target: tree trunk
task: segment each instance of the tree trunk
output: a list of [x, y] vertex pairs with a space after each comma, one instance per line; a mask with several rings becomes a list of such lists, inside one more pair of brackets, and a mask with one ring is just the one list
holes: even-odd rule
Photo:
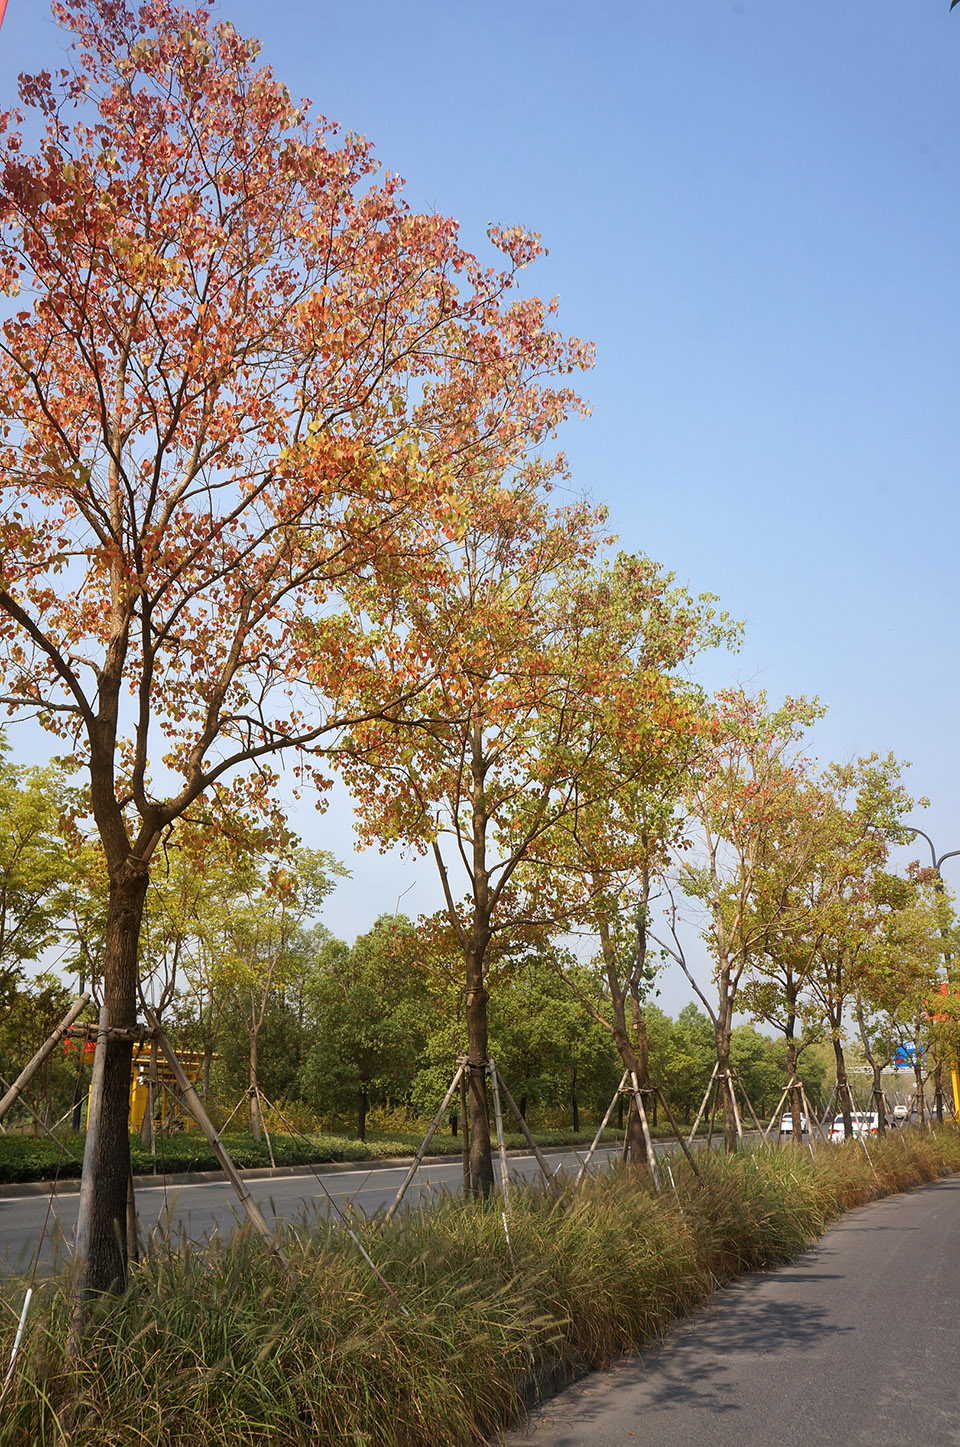
[[[634, 1166], [645, 1168], [647, 1164], [646, 1150], [641, 1120], [631, 1086], [627, 1109], [626, 1135], [627, 1149], [629, 1160]], [[639, 1085], [643, 1090], [645, 1083], [641, 1078], [639, 1068], [630, 1062], [638, 1058], [628, 1043], [626, 1050], [621, 1052], [621, 1056], [628, 1071], [636, 1071]]]
[[[802, 1135], [801, 1118], [802, 1104], [799, 1083], [791, 1088], [789, 1097], [792, 1122], [793, 1143], [798, 1146], [802, 1145]], [[787, 1078], [788, 1082], [797, 1079], [797, 1053], [795, 1041], [792, 1034], [792, 1021], [790, 1021], [785, 1036]]]
[[[883, 1135], [886, 1129], [885, 1106], [882, 1085], [882, 1073], [884, 1062], [889, 1064], [889, 1045], [886, 1062], [878, 1061], [865, 1024], [861, 996], [858, 990], [856, 994], [856, 1013], [864, 1056], [872, 1074], [871, 1096], [878, 1121], [878, 1134]], [[869, 1122], [865, 1128], [869, 1133]]]
[[[645, 1019], [635, 999], [633, 1013], [636, 1043], [636, 1050], [633, 1056], [636, 1062], [635, 1066], [628, 1063], [624, 1056], [624, 1062], [628, 1070], [635, 1070], [640, 1091], [644, 1092], [649, 1086], [649, 1053]], [[630, 1159], [634, 1165], [646, 1167], [648, 1163], [643, 1127], [635, 1097], [631, 1093], [628, 1120], [628, 1132]]]
[[249, 1035], [250, 1046], [249, 1061], [249, 1076], [250, 1124], [251, 1134], [254, 1141], [259, 1143], [262, 1138], [260, 1107], [258, 1088], [258, 1033], [254, 1028]]
[[[89, 1253], [84, 1284], [88, 1293], [101, 1293], [119, 1289], [125, 1281], [127, 1255], [127, 1193], [130, 1168], [129, 1101], [133, 1042], [110, 1038], [107, 1045], [103, 1096], [97, 1152], [93, 1166], [93, 1194]], [[104, 947], [103, 996], [111, 1027], [128, 1028], [136, 1025], [138, 944], [148, 877], [146, 866], [130, 857], [111, 878]]]
[[571, 1101], [572, 1109], [573, 1129], [575, 1133], [579, 1132], [579, 1106], [577, 1092], [577, 1070], [574, 1066], [571, 1082]]
[[873, 1075], [873, 1094], [874, 1106], [878, 1116], [878, 1134], [883, 1135], [886, 1131], [885, 1106], [882, 1085], [882, 1066], [874, 1060], [870, 1062]]
[[[648, 1068], [645, 1031], [636, 1049], [630, 1038], [626, 1022], [626, 1002], [618, 971], [615, 946], [606, 921], [601, 921], [599, 931], [613, 1014], [612, 1032], [614, 1043], [626, 1071], [636, 1073], [639, 1086], [643, 1090], [648, 1084]], [[634, 1166], [646, 1166], [646, 1150], [642, 1126], [634, 1097], [631, 1092], [627, 1115], [626, 1138], [627, 1155]], [[618, 1103], [618, 1122], [622, 1126], [622, 1103]]]
[[485, 986], [485, 953], [491, 937], [491, 911], [494, 907], [486, 856], [486, 834], [489, 821], [484, 790], [488, 764], [484, 754], [482, 709], [478, 707], [470, 723], [472, 856], [471, 873], [473, 897], [472, 923], [467, 934], [460, 933], [464, 949], [465, 983], [464, 1006], [467, 1034], [467, 1088], [469, 1107], [469, 1157], [472, 1195], [484, 1200], [493, 1192], [494, 1180], [487, 1087], [488, 1039], [488, 993]]
[[471, 1189], [475, 1198], [487, 1198], [493, 1190], [494, 1180], [486, 1079], [486, 1066], [488, 1055], [487, 993], [483, 981], [483, 962], [478, 950], [472, 946], [465, 951], [466, 980], [465, 1013], [468, 1040], [467, 1059]]
[[916, 1048], [914, 1069], [917, 1111], [917, 1123], [921, 1128], [925, 1123], [925, 1107], [922, 1059], [919, 1043]]
[[358, 1137], [361, 1142], [365, 1142], [366, 1136], [366, 1121], [368, 1105], [368, 1094], [366, 1086], [364, 1085], [360, 1087], [358, 1103]]
[[[788, 1002], [788, 1012], [784, 1031], [786, 1052], [787, 1082], [795, 1081], [790, 1093], [790, 1109], [792, 1120], [793, 1143], [798, 1147], [802, 1147], [802, 1090], [798, 1074], [798, 1054], [795, 1035], [796, 1014], [794, 1009], [795, 991]], [[812, 1129], [812, 1125], [808, 1121], [808, 1129]]]
[[637, 1070], [638, 1080], [641, 1090], [649, 1087], [649, 1046], [645, 1016], [635, 1009], [634, 1016], [635, 1033], [637, 1044], [637, 1058], [638, 1066]]
[[851, 1139], [853, 1135], [852, 1108], [850, 1092], [847, 1077], [843, 1047], [838, 1035], [835, 1035], [833, 1042], [836, 1066], [837, 1097], [844, 1124], [844, 1133], [845, 1139]]
[[[636, 1049], [637, 1081], [641, 1094], [649, 1088], [649, 1047], [645, 1015], [641, 1006], [639, 980], [645, 966], [647, 945], [646, 912], [650, 884], [648, 871], [644, 869], [641, 899], [637, 915], [636, 940], [631, 971], [628, 984]], [[631, 1160], [636, 1164], [648, 1164], [644, 1132], [635, 1098], [631, 1097], [630, 1123], [630, 1138]], [[656, 1117], [656, 1096], [653, 1100], [654, 1122]]]
[[739, 1136], [730, 1063], [731, 1039], [730, 1011], [726, 1008], [718, 1018], [715, 1029], [716, 1051], [718, 1068], [717, 1085], [722, 1109], [724, 1149], [729, 1152], [736, 1151], [739, 1145]]

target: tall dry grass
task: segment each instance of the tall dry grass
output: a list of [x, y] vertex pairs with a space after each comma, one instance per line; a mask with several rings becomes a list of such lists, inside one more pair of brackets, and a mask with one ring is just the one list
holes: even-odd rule
[[[356, 1227], [395, 1295], [388, 1294], [344, 1232], [321, 1222], [301, 1222], [287, 1237], [290, 1271], [285, 1271], [241, 1231], [231, 1242], [153, 1247], [123, 1299], [102, 1299], [92, 1311], [81, 1361], [74, 1367], [64, 1359], [70, 1282], [64, 1275], [44, 1283], [0, 1418], [2, 1447], [72, 1443], [77, 1447], [303, 1447], [330, 1442], [385, 1447], [473, 1447], [515, 1417], [536, 1392], [662, 1335], [673, 1319], [737, 1273], [791, 1259], [844, 1209], [960, 1168], [960, 1132], [904, 1133], [862, 1148], [774, 1149], [702, 1161], [702, 1186], [680, 1159], [672, 1162], [678, 1190], [656, 1196], [627, 1169], [594, 1178], [560, 1204], [537, 1189], [518, 1191], [510, 1206], [508, 1247], [499, 1202], [470, 1207], [451, 1199], [423, 1212], [415, 1208], [384, 1231], [377, 1221]], [[3, 1350], [8, 1351], [21, 1298], [19, 1283], [6, 1283]]]

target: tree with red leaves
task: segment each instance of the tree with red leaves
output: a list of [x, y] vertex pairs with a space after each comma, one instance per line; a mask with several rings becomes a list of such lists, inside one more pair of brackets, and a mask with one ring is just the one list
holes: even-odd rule
[[[369, 144], [297, 105], [245, 41], [205, 3], [191, 11], [157, 0], [134, 10], [120, 0], [62, 0], [53, 15], [72, 35], [72, 67], [21, 79], [21, 109], [0, 116], [0, 290], [15, 299], [0, 330], [0, 453], [4, 499], [0, 529], [0, 644], [7, 706], [56, 732], [89, 782], [89, 803], [110, 878], [102, 986], [112, 1027], [136, 1025], [138, 936], [152, 858], [171, 829], [202, 802], [206, 817], [269, 831], [278, 827], [272, 761], [291, 755], [308, 774], [346, 727], [422, 687], [421, 662], [401, 648], [388, 655], [350, 610], [350, 589], [362, 580], [418, 577], [466, 479], [515, 467], [578, 402], [572, 390], [543, 380], [589, 363], [589, 347], [558, 337], [541, 302], [513, 297], [517, 272], [539, 254], [538, 238], [520, 229], [490, 231], [502, 263], [489, 269], [461, 246], [453, 220], [410, 213], [398, 177], [378, 171]], [[130, 1041], [110, 1038], [87, 1280], [91, 1290], [110, 1290], [124, 1279]], [[46, 133], [31, 155], [21, 135], [26, 109], [39, 113]]]

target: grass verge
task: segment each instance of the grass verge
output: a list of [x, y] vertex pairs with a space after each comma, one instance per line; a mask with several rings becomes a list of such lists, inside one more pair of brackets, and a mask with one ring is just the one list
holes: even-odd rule
[[[467, 1207], [451, 1199], [428, 1211], [412, 1210], [384, 1231], [376, 1221], [356, 1227], [394, 1294], [389, 1296], [343, 1231], [306, 1221], [288, 1233], [289, 1272], [241, 1233], [228, 1244], [154, 1246], [122, 1299], [102, 1299], [93, 1309], [80, 1363], [74, 1368], [64, 1358], [69, 1284], [65, 1277], [42, 1284], [0, 1418], [1, 1447], [70, 1443], [79, 1447], [300, 1447], [329, 1442], [385, 1447], [474, 1447], [516, 1417], [538, 1388], [601, 1365], [618, 1352], [650, 1342], [718, 1285], [745, 1271], [790, 1260], [845, 1209], [960, 1169], [960, 1132], [947, 1128], [936, 1135], [908, 1131], [870, 1145], [870, 1158], [857, 1143], [817, 1151], [770, 1148], [740, 1156], [704, 1158], [702, 1187], [678, 1159], [673, 1162], [678, 1191], [655, 1196], [626, 1169], [589, 1181], [561, 1206], [538, 1190], [518, 1191], [511, 1204], [508, 1246], [499, 1202]], [[22, 1285], [10, 1280], [4, 1290], [3, 1369], [22, 1301]]]

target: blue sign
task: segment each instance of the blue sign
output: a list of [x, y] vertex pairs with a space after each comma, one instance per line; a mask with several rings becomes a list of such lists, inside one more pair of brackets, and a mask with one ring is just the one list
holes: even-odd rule
[[[916, 1047], [912, 1045], [902, 1045], [897, 1048], [894, 1056], [893, 1063], [894, 1068], [898, 1069], [903, 1068], [915, 1068], [916, 1061], [918, 1052]], [[923, 1055], [922, 1049], [919, 1055]]]

